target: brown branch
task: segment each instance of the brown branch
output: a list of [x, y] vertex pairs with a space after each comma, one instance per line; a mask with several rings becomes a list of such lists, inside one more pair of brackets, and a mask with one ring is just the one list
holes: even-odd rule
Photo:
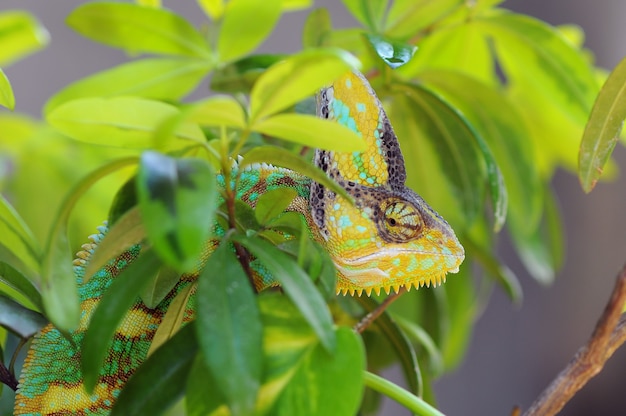
[[626, 302], [626, 264], [619, 274], [611, 296], [587, 344], [578, 350], [578, 351], [568, 364], [534, 402], [524, 416], [551, 415], [558, 413], [569, 400], [593, 377], [601, 371], [605, 363], [619, 346], [626, 342], [626, 315], [622, 315], [622, 311]]
[[391, 303], [397, 299], [402, 294], [407, 290], [403, 287], [395, 293], [390, 294], [382, 303], [373, 310], [366, 315], [354, 326], [354, 330], [358, 333], [362, 333], [365, 329], [371, 325], [375, 319], [379, 317]]

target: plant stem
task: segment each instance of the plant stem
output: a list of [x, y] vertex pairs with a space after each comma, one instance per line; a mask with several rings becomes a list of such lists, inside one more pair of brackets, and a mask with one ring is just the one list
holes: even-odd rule
[[626, 302], [626, 264], [619, 274], [611, 296], [600, 319], [597, 324], [591, 337], [585, 346], [580, 349], [568, 364], [541, 394], [524, 415], [526, 416], [551, 415], [558, 413], [569, 400], [594, 376], [601, 371], [605, 363], [619, 346], [626, 342], [626, 315], [621, 314]]
[[403, 388], [371, 372], [365, 371], [364, 374], [364, 381], [366, 386], [392, 399], [401, 404], [415, 414], [423, 416], [443, 416], [445, 415], [419, 397], [414, 395]]
[[373, 321], [381, 315], [391, 303], [392, 303], [402, 294], [406, 292], [406, 290], [403, 286], [398, 292], [388, 295], [382, 303], [375, 309], [370, 312], [366, 315], [355, 325], [354, 330], [359, 333], [361, 333], [368, 327], [373, 323]]

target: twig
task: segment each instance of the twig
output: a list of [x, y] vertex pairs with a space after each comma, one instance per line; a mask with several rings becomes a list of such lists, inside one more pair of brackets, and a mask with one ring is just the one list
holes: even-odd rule
[[377, 318], [384, 312], [386, 308], [402, 294], [406, 291], [404, 287], [402, 287], [395, 293], [390, 294], [380, 305], [366, 315], [354, 326], [354, 330], [359, 333], [361, 333]]
[[626, 264], [619, 274], [611, 296], [587, 344], [578, 350], [578, 351], [568, 364], [534, 402], [524, 416], [551, 415], [558, 413], [569, 400], [594, 376], [601, 371], [605, 363], [619, 346], [626, 342], [626, 315], [621, 315], [626, 299]]

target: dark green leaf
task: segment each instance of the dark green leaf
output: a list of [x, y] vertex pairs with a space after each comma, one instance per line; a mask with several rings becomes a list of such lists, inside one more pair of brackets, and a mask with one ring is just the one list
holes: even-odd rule
[[293, 189], [277, 189], [273, 190], [270, 190], [259, 196], [255, 209], [255, 216], [258, 223], [264, 225], [277, 217], [283, 213], [297, 195], [297, 192]]
[[149, 308], [154, 308], [162, 301], [180, 280], [181, 274], [175, 270], [167, 266], [163, 266], [156, 274], [152, 280], [141, 290], [140, 297], [144, 304]]
[[43, 309], [41, 296], [32, 282], [21, 273], [10, 265], [4, 262], [0, 261], [0, 282], [1, 282], [25, 296], [34, 306], [41, 310]]
[[15, 257], [33, 272], [39, 271], [39, 258], [41, 250], [32, 232], [24, 221], [6, 199], [0, 193], [0, 243], [9, 249]]
[[67, 235], [68, 219], [80, 197], [98, 181], [102, 178], [125, 167], [136, 164], [137, 158], [128, 158], [115, 160], [95, 170], [78, 182], [67, 195], [62, 203], [53, 223], [48, 239], [42, 264], [42, 276], [41, 291], [44, 305], [47, 315], [57, 328], [63, 331], [70, 331], [75, 329], [78, 325], [80, 317], [80, 312], [76, 278], [72, 264], [72, 256]]
[[586, 126], [580, 146], [579, 155], [579, 178], [584, 191], [591, 192], [602, 173], [604, 167], [610, 156], [620, 135], [626, 115], [626, 58], [616, 66], [607, 79], [597, 97]]
[[395, 38], [408, 38], [416, 35], [422, 30], [453, 11], [459, 6], [463, 4], [463, 0], [395, 0], [392, 5], [387, 16], [387, 20], [385, 33]]
[[216, 92], [229, 93], [242, 93], [249, 94], [257, 79], [272, 65], [285, 58], [285, 55], [278, 55], [262, 54], [244, 57], [239, 60], [222, 67], [218, 67], [211, 76], [211, 90]]
[[[66, 102], [53, 109], [46, 117], [48, 122], [62, 133], [77, 140], [100, 145], [142, 149], [155, 147], [154, 133], [163, 121], [177, 114], [179, 110], [174, 106], [158, 101], [132, 97], [123, 97], [101, 98], [82, 98]], [[199, 127], [193, 123], [182, 123], [174, 133], [176, 137], [203, 143], [205, 142], [205, 137]]]
[[304, 48], [324, 46], [326, 39], [330, 34], [332, 30], [330, 14], [326, 8], [319, 8], [312, 11], [307, 18], [303, 27], [302, 42]]
[[186, 401], [185, 401], [187, 416], [201, 416], [212, 415], [215, 410], [222, 405], [226, 406], [226, 402], [217, 385], [211, 373], [206, 366], [204, 358], [202, 354], [198, 354], [189, 373], [187, 384]]
[[213, 228], [218, 196], [214, 172], [209, 163], [201, 159], [174, 159], [150, 150], [142, 155], [137, 178], [137, 188], [140, 208], [147, 235], [155, 250], [166, 263], [180, 272], [192, 270], [196, 265]]
[[15, 106], [15, 99], [11, 85], [3, 70], [0, 67], [0, 105], [5, 107], [9, 109], [9, 110], [13, 110]]
[[[82, 344], [82, 354], [81, 367], [84, 379], [85, 388], [89, 391], [93, 391], [99, 376], [100, 370], [106, 354], [110, 347], [114, 332], [124, 316], [133, 304], [138, 301], [138, 296], [141, 290], [161, 266], [160, 260], [152, 250], [146, 250], [130, 264], [124, 267], [120, 273], [113, 281], [98, 304], [92, 316]], [[165, 371], [169, 366], [165, 366], [160, 371]]]
[[260, 314], [252, 288], [244, 271], [228, 243], [224, 242], [209, 257], [199, 278], [197, 292], [197, 335], [206, 363], [212, 374], [233, 415], [244, 415], [251, 414], [254, 408], [259, 387], [262, 369], [262, 327]]
[[99, 2], [94, 2], [81, 5], [74, 9], [67, 18], [67, 24], [83, 36], [110, 46], [121, 48], [132, 54], [143, 53], [150, 53], [199, 57], [212, 60], [208, 45], [200, 33], [185, 19], [168, 10], [142, 6], [134, 4]]
[[187, 378], [198, 350], [198, 345], [195, 334], [194, 323], [190, 323], [179, 331], [175, 336], [158, 349], [146, 360], [125, 385], [111, 412], [111, 416], [152, 415], [160, 414], [183, 397], [185, 391]]
[[345, 416], [351, 416], [357, 413], [362, 396], [364, 387], [362, 377], [365, 366], [364, 348], [361, 339], [352, 329], [345, 327], [339, 327], [336, 332], [337, 342], [336, 351], [331, 356], [318, 344], [303, 361], [274, 406], [272, 413], [280, 416], [303, 415], [312, 415], [324, 416], [328, 415]]
[[40, 314], [23, 306], [11, 299], [1, 294], [0, 295], [0, 326], [10, 330], [22, 338], [26, 339], [32, 336], [49, 322]]
[[271, 32], [279, 18], [281, 13], [282, 0], [269, 0], [261, 2], [254, 0], [232, 0], [227, 4], [224, 14], [217, 45], [218, 60], [223, 63], [230, 62], [241, 57], [255, 49]]
[[366, 144], [362, 137], [350, 128], [335, 122], [309, 115], [291, 113], [274, 115], [255, 123], [252, 127], [254, 131], [311, 147], [345, 152], [354, 151], [362, 151], [366, 149]]
[[343, 188], [333, 181], [320, 169], [314, 166], [309, 162], [289, 151], [285, 149], [271, 146], [259, 146], [244, 155], [244, 160], [240, 163], [240, 167], [248, 166], [255, 163], [269, 163], [273, 165], [287, 168], [299, 173], [305, 175], [318, 182], [339, 195], [346, 199], [351, 200], [351, 198]]
[[[409, 390], [415, 394], [420, 395], [422, 390], [422, 380], [421, 372], [414, 349], [405, 334], [386, 311], [374, 321], [374, 325], [384, 333], [387, 339], [396, 352], [404, 373], [406, 379], [409, 386]], [[354, 298], [368, 313], [379, 306], [378, 302], [372, 298], [364, 296]]]
[[365, 34], [366, 38], [376, 53], [387, 65], [393, 69], [395, 69], [409, 62], [417, 50], [417, 46], [412, 45], [405, 43], [391, 40], [380, 35], [372, 34]]
[[150, 58], [131, 62], [97, 73], [75, 82], [66, 87], [49, 99], [44, 108], [44, 113], [48, 113], [61, 104], [74, 99], [90, 97], [108, 97], [130, 95], [137, 97], [159, 100], [178, 100], [194, 89], [211, 68], [211, 64], [203, 60], [183, 58]]
[[315, 93], [322, 87], [327, 85], [352, 68], [358, 67], [359, 63], [352, 55], [342, 50], [333, 48], [320, 48], [305, 50], [286, 59], [274, 65], [258, 78], [250, 94], [250, 118], [252, 126], [265, 117], [276, 113]]
[[236, 240], [247, 248], [271, 274], [274, 279], [279, 282], [286, 294], [298, 308], [309, 324], [313, 328], [325, 349], [333, 352], [335, 345], [335, 335], [332, 328], [333, 324], [330, 312], [322, 297], [311, 281], [308, 275], [297, 265], [293, 259], [266, 241], [256, 238], [237, 236]]
[[18, 60], [44, 47], [49, 42], [49, 35], [45, 28], [28, 12], [15, 10], [0, 12], [0, 42], [3, 46], [0, 49], [0, 66], [5, 67]]

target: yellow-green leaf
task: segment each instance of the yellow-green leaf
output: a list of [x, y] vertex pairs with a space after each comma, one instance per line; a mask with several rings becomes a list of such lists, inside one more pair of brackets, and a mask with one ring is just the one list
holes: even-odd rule
[[44, 47], [49, 42], [49, 35], [45, 28], [29, 13], [22, 11], [5, 11], [0, 13], [0, 48], [0, 66], [4, 67]]
[[15, 99], [11, 85], [3, 70], [0, 67], [0, 105], [5, 107], [11, 110], [13, 110], [15, 106]]
[[230, 96], [214, 96], [196, 103], [193, 106], [190, 110], [188, 120], [196, 123], [200, 125], [213, 126], [222, 126], [233, 127], [243, 129], [246, 125], [246, 117], [243, 109], [240, 103]]

